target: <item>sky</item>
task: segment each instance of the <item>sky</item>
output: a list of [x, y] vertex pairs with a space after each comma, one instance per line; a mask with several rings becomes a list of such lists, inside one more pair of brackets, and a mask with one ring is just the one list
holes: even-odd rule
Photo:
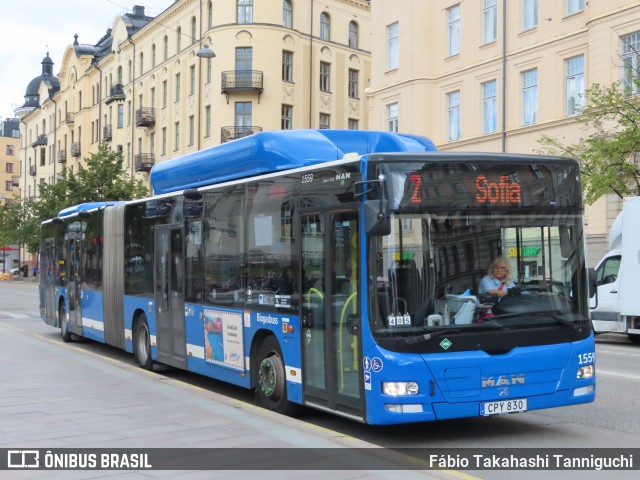
[[0, 6], [0, 97], [0, 118], [15, 118], [14, 109], [23, 105], [25, 92], [28, 84], [31, 80], [41, 74], [42, 68], [41, 62], [48, 52], [54, 63], [53, 69], [55, 76], [59, 74], [64, 53], [67, 47], [73, 43], [75, 34], [79, 34], [78, 43], [93, 45], [111, 28], [116, 17], [122, 13], [131, 12], [134, 5], [141, 5], [145, 7], [145, 15], [156, 16], [172, 4], [174, 0], [91, 0], [4, 0]]

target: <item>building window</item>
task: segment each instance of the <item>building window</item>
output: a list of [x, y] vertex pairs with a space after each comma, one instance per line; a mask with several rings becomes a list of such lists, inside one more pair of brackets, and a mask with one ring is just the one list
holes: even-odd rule
[[163, 126], [162, 130], [161, 139], [161, 154], [166, 156], [167, 152], [167, 128]]
[[164, 38], [163, 47], [163, 53], [164, 61], [167, 61], [168, 57], [169, 44], [168, 37], [169, 36], [165, 36]]
[[348, 120], [348, 129], [351, 130], [359, 130], [359, 120], [350, 118]]
[[293, 18], [292, 5], [290, 0], [283, 0], [283, 27], [288, 28], [293, 28]]
[[13, 156], [14, 154], [14, 146], [12, 145], [6, 145], [6, 155], [10, 155]]
[[324, 11], [320, 16], [320, 40], [330, 41], [330, 19], [329, 15]]
[[398, 103], [393, 103], [386, 106], [386, 113], [387, 131], [394, 132], [398, 132]]
[[288, 51], [282, 51], [282, 81], [286, 82], [293, 83], [293, 53]]
[[447, 9], [448, 23], [448, 55], [450, 56], [457, 55], [460, 51], [460, 4]]
[[399, 26], [398, 22], [396, 22], [387, 26], [387, 69], [389, 70], [398, 69], [399, 49]]
[[237, 7], [237, 23], [242, 24], [253, 23], [253, 0], [238, 0]]
[[209, 58], [206, 61], [206, 83], [210, 85], [212, 78], [212, 60], [213, 59]]
[[5, 190], [8, 191], [13, 191], [13, 184], [11, 180], [7, 180], [6, 182], [5, 180]]
[[538, 23], [538, 0], [522, 0], [522, 30], [524, 31], [532, 29], [536, 27]]
[[210, 137], [211, 135], [211, 107], [212, 106], [208, 105], [205, 108], [205, 137]]
[[188, 146], [193, 146], [195, 142], [195, 119], [194, 115], [190, 115], [192, 116], [189, 116], [189, 142]]
[[5, 173], [13, 173], [13, 163], [7, 163], [6, 166]]
[[209, 0], [207, 8], [208, 29], [211, 29], [213, 26], [213, 2]]
[[358, 83], [359, 71], [354, 69], [349, 69], [348, 78], [348, 94], [350, 98], [357, 99], [359, 98], [359, 92]]
[[631, 34], [621, 37], [622, 43], [622, 63], [623, 65], [622, 80], [623, 91], [625, 95], [637, 95], [640, 91], [640, 32], [636, 32]]
[[197, 40], [196, 25], [196, 18], [194, 17], [192, 17], [191, 22], [191, 44], [193, 45], [195, 44]]
[[566, 14], [569, 15], [577, 13], [584, 10], [584, 0], [566, 0]]
[[331, 64], [324, 62], [320, 62], [320, 91], [330, 93], [330, 72]]
[[566, 115], [571, 116], [579, 114], [582, 109], [582, 101], [584, 97], [585, 90], [584, 77], [584, 57], [583, 55], [568, 59], [565, 61], [566, 67]]
[[497, 131], [497, 85], [495, 80], [482, 83], [483, 103], [483, 133], [486, 134], [492, 133]]
[[330, 129], [330, 114], [320, 113], [319, 116], [319, 129]]
[[523, 105], [523, 125], [528, 125], [536, 123], [537, 119], [538, 90], [537, 77], [537, 69], [533, 69], [522, 73], [522, 83]]
[[179, 52], [180, 52], [182, 48], [181, 49], [182, 36], [181, 27], [178, 27], [176, 31], [176, 51]]
[[175, 122], [174, 127], [175, 127], [174, 146], [174, 151], [178, 151], [180, 146], [180, 122], [178, 121], [179, 122]]
[[167, 80], [163, 80], [162, 85], [162, 107], [163, 109], [167, 107], [168, 93], [168, 85]]
[[152, 64], [152, 68], [155, 68], [156, 66], [156, 45], [154, 44], [152, 44], [151, 55]]
[[483, 9], [483, 21], [484, 35], [483, 39], [485, 44], [490, 43], [496, 41], [497, 37], [497, 0], [483, 0], [484, 4]]
[[289, 105], [285, 105], [283, 104], [281, 108], [281, 130], [288, 130], [292, 129], [292, 113], [293, 107]]
[[175, 102], [179, 102], [180, 101], [180, 97], [181, 83], [180, 75], [179, 73], [175, 75]]
[[190, 95], [194, 95], [195, 94], [196, 76], [195, 65], [190, 66]]
[[117, 107], [117, 128], [121, 129], [122, 128], [124, 127], [124, 105], [122, 104], [118, 104]]
[[357, 23], [353, 21], [352, 20], [349, 24], [349, 36], [348, 43], [350, 48], [357, 49], [358, 47], [359, 28]]
[[460, 91], [455, 91], [447, 94], [448, 122], [448, 141], [460, 140]]

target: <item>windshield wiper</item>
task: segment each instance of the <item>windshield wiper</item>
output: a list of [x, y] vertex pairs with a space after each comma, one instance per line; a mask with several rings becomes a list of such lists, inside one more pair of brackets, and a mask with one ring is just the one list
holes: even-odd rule
[[464, 325], [446, 328], [421, 335], [415, 337], [405, 338], [405, 344], [412, 345], [417, 343], [426, 342], [432, 339], [438, 338], [450, 333], [471, 332], [477, 332], [486, 329], [509, 329], [509, 326], [502, 325], [497, 322], [491, 320], [489, 321], [485, 321], [481, 323], [468, 325]]
[[497, 315], [493, 318], [502, 319], [518, 317], [547, 317], [552, 319], [557, 323], [573, 330], [578, 330], [579, 326], [584, 320], [582, 319], [572, 320], [562, 317], [559, 311], [544, 311], [540, 312], [521, 312], [501, 315]]

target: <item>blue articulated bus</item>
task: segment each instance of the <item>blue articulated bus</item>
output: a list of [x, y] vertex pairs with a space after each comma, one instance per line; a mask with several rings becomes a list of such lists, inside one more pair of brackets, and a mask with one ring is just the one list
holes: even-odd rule
[[[589, 282], [585, 261], [579, 165], [571, 159], [486, 153], [441, 153], [424, 137], [383, 132], [324, 130], [263, 132], [155, 165], [150, 174], [153, 197], [135, 201], [74, 205], [42, 224], [41, 267], [41, 314], [45, 322], [60, 329], [65, 342], [81, 336], [127, 350], [145, 370], [159, 362], [254, 390], [261, 405], [278, 412], [291, 413], [303, 405], [371, 424], [392, 424], [512, 413], [591, 402], [595, 396], [595, 349], [588, 308]], [[479, 284], [496, 256], [508, 263], [514, 287], [503, 298], [479, 292]]]

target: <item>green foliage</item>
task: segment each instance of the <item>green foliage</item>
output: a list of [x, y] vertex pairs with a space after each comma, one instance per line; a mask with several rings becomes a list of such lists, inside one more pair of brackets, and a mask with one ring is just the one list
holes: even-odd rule
[[586, 106], [578, 120], [584, 123], [590, 133], [586, 138], [582, 138], [575, 144], [565, 144], [564, 140], [543, 135], [538, 141], [542, 146], [542, 153], [567, 156], [577, 159], [581, 162], [585, 201], [591, 204], [604, 195], [613, 192], [622, 198], [631, 195], [640, 195], [640, 97], [631, 95], [622, 89], [620, 81], [605, 87], [596, 83], [585, 92]]
[[85, 165], [80, 165], [76, 174], [64, 168], [60, 179], [54, 184], [39, 184], [39, 197], [32, 199], [18, 199], [0, 207], [0, 244], [22, 244], [31, 252], [37, 252], [39, 248], [40, 223], [44, 220], [57, 216], [59, 211], [69, 206], [87, 202], [127, 200], [146, 196], [149, 192], [142, 181], [130, 178], [127, 172], [122, 169], [122, 157], [116, 152], [110, 151], [107, 145], [103, 143], [99, 146], [98, 152], [85, 159]]

